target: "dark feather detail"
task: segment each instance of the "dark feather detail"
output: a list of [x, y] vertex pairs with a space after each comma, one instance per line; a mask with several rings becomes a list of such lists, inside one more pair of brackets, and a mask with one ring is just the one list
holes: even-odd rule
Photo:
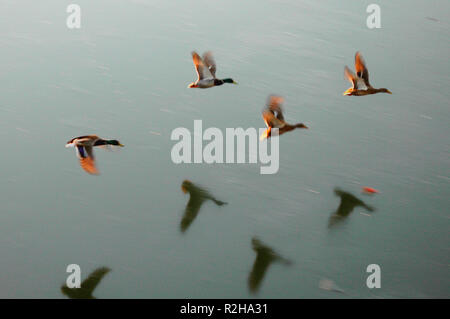
[[106, 140], [100, 139], [99, 139], [96, 141], [95, 142], [93, 146], [100, 146], [108, 144], [106, 142]]
[[82, 158], [86, 158], [87, 156], [86, 151], [85, 153], [85, 148], [82, 146], [76, 146], [78, 150], [79, 154]]

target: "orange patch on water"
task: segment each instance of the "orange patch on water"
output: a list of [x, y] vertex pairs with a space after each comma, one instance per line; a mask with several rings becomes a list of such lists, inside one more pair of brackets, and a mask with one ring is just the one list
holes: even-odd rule
[[369, 187], [364, 187], [362, 188], [364, 193], [371, 194], [379, 193], [379, 191], [373, 188]]

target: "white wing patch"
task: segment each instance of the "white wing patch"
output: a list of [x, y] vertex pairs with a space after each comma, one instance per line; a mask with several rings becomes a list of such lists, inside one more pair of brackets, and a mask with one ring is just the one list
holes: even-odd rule
[[361, 90], [367, 90], [368, 88], [363, 79], [358, 77], [356, 83], [357, 81], [357, 88]]

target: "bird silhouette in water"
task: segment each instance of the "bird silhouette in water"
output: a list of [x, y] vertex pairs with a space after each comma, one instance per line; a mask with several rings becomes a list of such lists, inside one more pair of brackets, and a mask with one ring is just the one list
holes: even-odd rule
[[180, 224], [180, 228], [181, 232], [185, 232], [189, 227], [197, 216], [200, 209], [204, 202], [209, 200], [213, 201], [216, 205], [221, 206], [228, 203], [216, 199], [206, 190], [194, 184], [190, 180], [185, 180], [182, 184], [181, 188], [184, 193], [190, 193], [190, 198], [185, 209], [185, 211]]
[[281, 263], [285, 265], [291, 265], [292, 262], [280, 256], [271, 248], [265, 245], [257, 238], [253, 238], [251, 242], [252, 244], [252, 248], [256, 253], [256, 258], [253, 265], [252, 269], [249, 275], [248, 282], [248, 287], [251, 293], [256, 293], [259, 289], [261, 284], [270, 265], [275, 262]]
[[65, 295], [72, 299], [96, 299], [92, 294], [94, 290], [102, 279], [110, 270], [109, 268], [105, 267], [101, 267], [92, 272], [81, 284], [80, 288], [70, 288], [66, 285], [61, 287], [61, 292]]
[[335, 212], [330, 216], [329, 223], [329, 227], [330, 227], [343, 220], [349, 216], [353, 211], [357, 207], [361, 207], [371, 212], [375, 210], [374, 208], [364, 203], [364, 202], [353, 195], [338, 188], [335, 188], [334, 191], [335, 195], [340, 197], [341, 201], [339, 206]]
[[267, 100], [266, 106], [262, 113], [262, 117], [267, 127], [266, 131], [260, 136], [260, 141], [270, 137], [273, 128], [278, 128], [278, 134], [280, 135], [298, 128], [309, 129], [306, 125], [302, 123], [292, 125], [287, 123], [284, 119], [283, 112], [281, 105], [285, 99], [283, 97], [274, 95], [270, 95]]

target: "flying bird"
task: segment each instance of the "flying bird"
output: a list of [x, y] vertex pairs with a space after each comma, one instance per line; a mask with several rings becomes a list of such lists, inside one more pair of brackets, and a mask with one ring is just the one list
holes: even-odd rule
[[374, 94], [379, 93], [385, 93], [392, 94], [392, 92], [385, 88], [373, 88], [369, 82], [369, 73], [364, 61], [360, 53], [356, 51], [355, 58], [355, 64], [356, 74], [346, 66], [344, 70], [346, 78], [352, 83], [352, 87], [346, 90], [343, 94], [348, 96], [352, 95], [359, 96]]
[[94, 290], [100, 282], [105, 275], [111, 270], [106, 267], [101, 267], [92, 272], [81, 284], [80, 288], [70, 288], [66, 285], [61, 286], [61, 292], [65, 295], [72, 299], [96, 299], [92, 294]]
[[270, 137], [272, 128], [278, 128], [279, 135], [280, 135], [293, 130], [297, 128], [302, 128], [309, 129], [306, 125], [302, 123], [292, 125], [285, 122], [281, 105], [284, 101], [283, 97], [274, 95], [270, 95], [268, 98], [266, 108], [262, 111], [262, 116], [267, 127], [268, 127], [266, 131], [260, 136], [260, 141]]
[[237, 84], [232, 78], [218, 79], [216, 77], [216, 64], [211, 52], [205, 52], [202, 59], [195, 51], [192, 54], [193, 61], [198, 77], [196, 81], [189, 84], [188, 88], [208, 88], [225, 84], [223, 83], [228, 83]]
[[66, 143], [66, 147], [75, 147], [77, 152], [81, 167], [87, 172], [95, 175], [99, 174], [98, 170], [95, 164], [95, 158], [93, 152], [93, 148], [98, 146], [105, 147], [110, 145], [124, 147], [118, 140], [106, 140], [99, 137], [95, 135], [87, 135], [74, 138], [70, 140]]
[[181, 232], [185, 232], [197, 216], [200, 209], [204, 202], [209, 200], [213, 201], [216, 205], [221, 206], [228, 203], [215, 199], [209, 192], [203, 188], [194, 184], [188, 180], [184, 180], [181, 187], [184, 193], [190, 193], [190, 198], [185, 209], [185, 211], [180, 224], [180, 228]]

